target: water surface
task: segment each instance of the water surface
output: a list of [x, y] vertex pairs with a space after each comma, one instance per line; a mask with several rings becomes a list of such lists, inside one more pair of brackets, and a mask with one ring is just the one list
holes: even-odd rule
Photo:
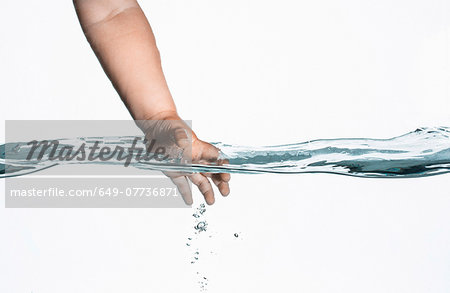
[[[429, 127], [418, 129], [412, 132], [392, 138], [386, 139], [354, 138], [322, 139], [286, 145], [255, 147], [244, 146], [221, 143], [211, 143], [221, 150], [221, 158], [226, 159], [230, 162], [224, 165], [182, 164], [174, 160], [166, 161], [132, 161], [130, 166], [142, 169], [166, 171], [201, 172], [232, 173], [265, 173], [286, 174], [309, 173], [328, 173], [364, 177], [387, 178], [404, 178], [421, 177], [442, 174], [450, 172], [450, 127]], [[0, 177], [18, 176], [28, 174], [59, 165], [72, 164], [102, 164], [123, 165], [122, 161], [116, 160], [87, 162], [51, 160], [47, 152], [41, 160], [36, 160], [36, 155], [29, 160], [26, 159], [31, 147], [25, 142], [6, 143], [0, 146]], [[99, 141], [100, 145], [120, 146], [126, 149], [130, 147], [134, 138], [129, 135], [119, 137], [90, 137], [59, 140], [59, 148], [70, 147], [77, 149], [82, 143], [88, 147]]]

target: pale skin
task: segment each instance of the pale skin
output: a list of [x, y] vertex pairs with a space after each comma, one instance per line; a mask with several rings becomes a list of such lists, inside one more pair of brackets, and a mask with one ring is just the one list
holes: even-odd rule
[[[188, 134], [192, 139], [192, 162], [212, 162], [218, 159], [219, 150], [210, 144], [199, 139], [181, 119], [178, 114], [162, 69], [160, 56], [152, 30], [146, 17], [136, 0], [74, 0], [74, 5], [81, 25], [87, 39], [111, 82], [135, 120], [164, 120], [173, 129], [177, 129], [174, 135], [177, 145], [183, 144]], [[192, 204], [192, 194], [188, 180], [198, 187], [208, 204], [213, 204], [215, 200], [211, 181], [216, 185], [219, 191], [223, 196], [227, 196], [230, 191], [229, 186], [230, 174], [195, 173], [191, 174], [166, 173], [174, 182], [187, 204]], [[180, 132], [180, 127], [186, 131]]]

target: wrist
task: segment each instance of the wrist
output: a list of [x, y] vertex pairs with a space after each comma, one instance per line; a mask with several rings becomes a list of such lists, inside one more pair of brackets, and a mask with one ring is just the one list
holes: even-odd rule
[[121, 91], [120, 94], [121, 98], [127, 107], [134, 120], [162, 120], [172, 116], [178, 117], [176, 107], [172, 97], [168, 89], [164, 90], [156, 90], [143, 87], [134, 86], [125, 91]]
[[176, 110], [174, 109], [170, 109], [168, 110], [164, 110], [156, 112], [145, 114], [143, 120], [181, 120]]
[[143, 98], [135, 99], [139, 102], [126, 103], [128, 109], [134, 120], [166, 120], [170, 117], [175, 117], [179, 118], [177, 111], [173, 102], [169, 103], [163, 103], [161, 98], [155, 102], [150, 103]]

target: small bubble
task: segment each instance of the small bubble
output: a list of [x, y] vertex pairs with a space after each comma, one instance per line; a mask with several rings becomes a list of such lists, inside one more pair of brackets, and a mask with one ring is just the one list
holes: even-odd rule
[[206, 211], [205, 204], [201, 203], [199, 208], [197, 208], [198, 213], [201, 215], [203, 215]]
[[194, 228], [199, 232], [206, 231], [207, 227], [207, 223], [204, 221], [202, 221], [198, 223]]
[[234, 233], [234, 235], [237, 239], [239, 237], [238, 233]]

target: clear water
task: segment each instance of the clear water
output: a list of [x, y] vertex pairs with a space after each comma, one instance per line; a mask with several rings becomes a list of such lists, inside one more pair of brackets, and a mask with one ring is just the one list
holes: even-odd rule
[[[208, 224], [205, 218], [206, 206], [202, 203], [197, 208], [192, 216], [193, 216], [195, 220], [194, 225], [194, 235], [187, 238], [186, 244], [191, 250], [192, 257], [190, 263], [195, 266], [197, 265], [200, 260], [200, 248], [198, 247], [198, 243], [204, 235], [207, 230]], [[208, 279], [203, 271], [198, 267], [196, 267], [196, 271], [197, 281], [199, 288], [200, 292], [207, 291]], [[211, 235], [207, 235], [210, 239]]]
[[[404, 178], [421, 177], [442, 174], [450, 172], [450, 127], [435, 127], [433, 128], [421, 128], [401, 136], [386, 139], [353, 138], [331, 139], [323, 139], [287, 145], [252, 147], [214, 143], [221, 151], [221, 157], [228, 160], [227, 164], [219, 166], [215, 165], [201, 165], [197, 164], [187, 165], [180, 164], [174, 161], [160, 162], [145, 162], [133, 161], [130, 166], [142, 169], [170, 171], [238, 173], [267, 173], [284, 174], [307, 173], [329, 173], [364, 177], [387, 178]], [[51, 160], [47, 152], [41, 161], [34, 158], [26, 160], [30, 148], [25, 141], [0, 145], [0, 177], [18, 176], [36, 172], [48, 168], [66, 164], [104, 164], [123, 165], [123, 161], [113, 160], [102, 162], [97, 161], [89, 162]], [[209, 281], [204, 270], [199, 264], [205, 256], [206, 252], [200, 249], [199, 242], [212, 237], [205, 216], [206, 209], [203, 203], [193, 212], [192, 234], [188, 236], [184, 246], [190, 251], [189, 261], [196, 273], [198, 286], [200, 291], [206, 291]], [[59, 148], [70, 146], [76, 149], [84, 143], [88, 148], [97, 141], [101, 141], [101, 145], [120, 146], [126, 149], [131, 146], [134, 137], [91, 137], [87, 138], [65, 139], [59, 140]], [[229, 235], [235, 239], [242, 240], [241, 232]]]
[[[157, 161], [151, 162], [133, 161], [130, 166], [142, 169], [171, 171], [234, 173], [274, 173], [278, 174], [307, 173], [329, 173], [365, 177], [390, 178], [402, 178], [421, 177], [442, 174], [450, 172], [450, 127], [432, 127], [430, 128], [420, 128], [404, 135], [388, 139], [350, 138], [332, 139], [323, 139], [293, 144], [285, 145], [258, 147], [250, 147], [220, 143], [212, 143], [221, 150], [221, 157], [228, 160], [229, 164], [221, 165], [203, 165], [197, 164], [185, 165], [172, 161], [163, 162]], [[102, 162], [85, 162], [50, 160], [47, 153], [41, 161], [34, 158], [25, 160], [31, 146], [24, 143], [19, 142], [0, 145], [0, 177], [18, 176], [31, 173], [47, 168], [65, 164], [112, 164], [123, 165], [123, 161], [113, 160]], [[134, 137], [93, 137], [89, 138], [66, 139], [60, 140], [59, 148], [70, 146], [76, 149], [83, 143], [88, 147], [96, 141], [101, 141], [101, 145], [130, 147]]]

